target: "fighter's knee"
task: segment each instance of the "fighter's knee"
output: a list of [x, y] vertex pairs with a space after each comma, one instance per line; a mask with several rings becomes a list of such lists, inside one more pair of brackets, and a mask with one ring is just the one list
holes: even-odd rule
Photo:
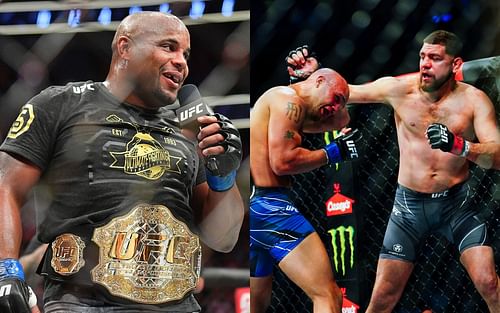
[[319, 288], [315, 288], [309, 295], [313, 302], [331, 302], [336, 306], [340, 306], [342, 302], [342, 297], [343, 299], [342, 293], [340, 289], [333, 279], [330, 283], [324, 284]]
[[474, 283], [478, 291], [482, 296], [486, 298], [495, 297], [499, 297], [499, 279], [497, 275], [493, 275], [482, 273], [474, 278]]

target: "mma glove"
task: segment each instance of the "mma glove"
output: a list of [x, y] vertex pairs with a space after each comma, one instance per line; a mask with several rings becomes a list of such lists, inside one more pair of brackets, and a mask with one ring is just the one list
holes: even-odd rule
[[[306, 80], [312, 73], [321, 67], [321, 66], [318, 60], [315, 52], [310, 51], [308, 45], [304, 45], [290, 51], [288, 55], [285, 59], [286, 65], [287, 67], [291, 67], [294, 71], [292, 76], [291, 74], [289, 78], [291, 84]], [[297, 66], [289, 63], [287, 58], [293, 59], [294, 54], [298, 55], [300, 52], [303, 56], [305, 49], [307, 56], [304, 56], [306, 64], [312, 59], [316, 61], [314, 62], [318, 65], [314, 65], [312, 69], [307, 69], [297, 68]]]
[[427, 138], [432, 149], [440, 149], [445, 152], [449, 152], [459, 156], [466, 157], [469, 151], [469, 143], [461, 137], [454, 134], [444, 125], [439, 123], [434, 123], [429, 125], [426, 131]]
[[216, 113], [213, 115], [216, 116], [219, 124], [221, 128], [218, 132], [224, 137], [224, 141], [215, 144], [224, 146], [224, 153], [216, 155], [212, 155], [205, 157], [205, 162], [207, 170], [207, 183], [212, 190], [222, 192], [230, 189], [234, 184], [236, 176], [236, 170], [239, 168], [242, 157], [242, 144], [239, 132], [229, 119], [223, 115]]
[[333, 164], [338, 163], [344, 161], [351, 161], [359, 158], [358, 152], [359, 142], [363, 135], [356, 129], [348, 134], [341, 135], [334, 139], [334, 141], [323, 148], [326, 154], [327, 158], [327, 164]]
[[0, 259], [0, 312], [23, 313], [27, 313], [31, 312], [30, 307], [36, 306], [36, 297], [30, 287], [25, 283], [23, 270], [21, 265], [17, 259]]

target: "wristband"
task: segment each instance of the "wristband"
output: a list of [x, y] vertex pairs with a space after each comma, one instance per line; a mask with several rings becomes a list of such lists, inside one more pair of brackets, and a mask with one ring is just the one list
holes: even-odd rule
[[327, 162], [327, 164], [331, 164], [341, 162], [342, 160], [341, 153], [339, 147], [336, 143], [331, 143], [327, 145], [322, 149], [326, 152]]
[[11, 277], [17, 278], [23, 281], [25, 280], [25, 278], [22, 266], [18, 260], [16, 259], [3, 259], [1, 260], [0, 261], [0, 279], [7, 278], [13, 278]]
[[234, 185], [236, 177], [236, 170], [234, 170], [231, 172], [226, 176], [221, 177], [212, 175], [208, 170], [206, 174], [207, 182], [210, 188], [211, 189], [215, 191], [220, 192], [226, 191], [228, 190]]
[[467, 157], [469, 153], [470, 147], [470, 145], [468, 141], [466, 140], [464, 140], [464, 147], [462, 153], [459, 155], [462, 157]]

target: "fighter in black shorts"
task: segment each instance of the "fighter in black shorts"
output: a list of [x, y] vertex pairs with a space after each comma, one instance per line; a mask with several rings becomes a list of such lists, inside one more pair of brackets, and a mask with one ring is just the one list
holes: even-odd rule
[[[428, 35], [423, 41], [419, 54], [419, 72], [398, 77], [384, 77], [363, 85], [349, 85], [350, 94], [349, 102], [353, 104], [372, 103], [384, 103], [393, 109], [400, 153], [398, 180], [399, 185], [378, 265], [376, 279], [367, 313], [391, 312], [401, 295], [414, 267], [415, 251], [423, 235], [432, 231], [442, 232], [454, 243], [461, 254], [460, 259], [478, 291], [486, 302], [491, 312], [500, 312], [500, 280], [496, 272], [492, 248], [488, 244], [487, 234], [483, 221], [474, 214], [468, 203], [470, 190], [466, 186], [469, 175], [469, 163], [473, 162], [486, 169], [500, 169], [500, 137], [494, 105], [485, 93], [474, 87], [459, 81], [467, 75], [477, 77], [482, 72], [495, 86], [498, 75], [498, 57], [465, 65], [460, 57], [462, 44], [458, 37], [450, 32], [439, 30]], [[288, 60], [290, 65], [289, 73], [308, 73], [313, 70], [301, 68], [302, 64], [309, 66], [313, 63], [305, 63], [303, 57], [297, 54]], [[474, 77], [466, 77], [470, 82]]]
[[488, 241], [485, 223], [470, 206], [471, 192], [470, 187], [466, 184], [459, 184], [450, 189], [435, 193], [420, 193], [400, 185], [397, 189], [393, 209], [387, 227], [380, 257], [387, 259], [404, 260], [410, 262], [415, 262], [419, 245], [428, 234], [432, 232], [440, 233], [453, 243], [460, 253], [471, 247], [487, 245]]

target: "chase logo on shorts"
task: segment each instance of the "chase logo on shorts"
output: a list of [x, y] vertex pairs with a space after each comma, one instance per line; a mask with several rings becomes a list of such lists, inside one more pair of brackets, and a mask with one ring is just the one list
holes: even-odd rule
[[33, 109], [33, 105], [28, 103], [23, 106], [20, 113], [12, 125], [7, 136], [9, 138], [15, 139], [16, 138], [27, 131], [30, 127], [35, 117]]
[[181, 173], [179, 166], [182, 157], [172, 156], [169, 151], [163, 148], [161, 144], [148, 133], [137, 129], [139, 128], [134, 124], [125, 122], [115, 115], [111, 115], [105, 120], [112, 122], [121, 122], [129, 124], [135, 127], [137, 132], [127, 144], [125, 151], [117, 152], [109, 152], [115, 161], [109, 167], [123, 169], [125, 173], [136, 175], [152, 180], [157, 180], [167, 171], [172, 172]]

